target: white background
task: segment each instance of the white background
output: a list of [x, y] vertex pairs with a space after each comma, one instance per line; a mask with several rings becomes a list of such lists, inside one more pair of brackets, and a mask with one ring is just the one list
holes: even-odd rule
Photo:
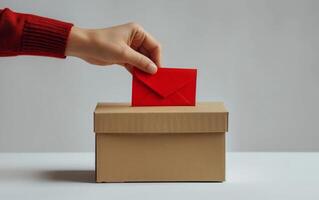
[[319, 199], [318, 185], [319, 179], [318, 171], [319, 165], [319, 153], [290, 153], [285, 152], [281, 153], [275, 152], [231, 152], [226, 154], [226, 161], [227, 165], [225, 182], [188, 182], [114, 183], [95, 183], [94, 160], [94, 152], [84, 153], [80, 153], [0, 153], [0, 199], [7, 200], [43, 200], [65, 200], [75, 199], [78, 200], [106, 199], [119, 200], [138, 200], [143, 199], [161, 200], [165, 199], [202, 200], [210, 200], [214, 199], [223, 200], [295, 200], [306, 199], [315, 200]]
[[[197, 97], [198, 101], [224, 101], [230, 112], [230, 131], [227, 136], [227, 151], [319, 151], [319, 134], [317, 129], [319, 106], [319, 65], [319, 1], [265, 0], [182, 1], [158, 0], [131, 1], [115, 0], [57, 0], [53, 1], [47, 0], [0, 0], [0, 8], [9, 7], [15, 11], [31, 13], [71, 22], [77, 26], [89, 28], [106, 27], [132, 21], [140, 23], [163, 44], [163, 64], [172, 67], [197, 67], [199, 71], [198, 78]], [[25, 57], [0, 58], [0, 152], [57, 151], [94, 151], [93, 112], [96, 103], [102, 101], [118, 101], [129, 102], [131, 93], [131, 77], [124, 69], [114, 66], [103, 68], [94, 67], [76, 58], [56, 59], [41, 57]]]

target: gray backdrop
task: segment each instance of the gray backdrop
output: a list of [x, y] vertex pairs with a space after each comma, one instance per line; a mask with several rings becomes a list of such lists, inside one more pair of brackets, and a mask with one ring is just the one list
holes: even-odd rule
[[[254, 0], [188, 1], [156, 0], [133, 1], [113, 0], [40, 0], [1, 0], [0, 7], [9, 7], [17, 11], [37, 14], [72, 22], [78, 26], [90, 28], [103, 27], [134, 21], [140, 23], [162, 43], [164, 65], [174, 67], [195, 67], [199, 68], [197, 101], [224, 101], [230, 112], [230, 131], [228, 135], [227, 147], [229, 151], [319, 151], [319, 134], [317, 129], [319, 108], [318, 104], [319, 100], [319, 57], [319, 1], [289, 0], [258, 1]], [[76, 58], [56, 59], [41, 57], [25, 57], [0, 58], [0, 151], [14, 151], [18, 152], [31, 151], [94, 151], [94, 138], [92, 122], [92, 113], [97, 102], [104, 101], [130, 101], [131, 89], [131, 76], [123, 69], [116, 66], [100, 68], [88, 64]]]

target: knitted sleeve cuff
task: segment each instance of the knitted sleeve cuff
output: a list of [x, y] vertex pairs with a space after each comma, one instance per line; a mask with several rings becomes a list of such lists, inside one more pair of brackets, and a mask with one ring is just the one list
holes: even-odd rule
[[31, 55], [48, 56], [61, 58], [65, 58], [65, 51], [69, 34], [73, 24], [52, 19], [28, 14], [22, 14], [25, 19], [21, 37], [20, 51], [19, 54], [22, 55]]

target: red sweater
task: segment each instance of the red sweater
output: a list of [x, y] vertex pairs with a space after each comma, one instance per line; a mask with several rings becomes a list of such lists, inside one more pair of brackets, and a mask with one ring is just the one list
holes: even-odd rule
[[19, 13], [14, 12], [7, 8], [0, 11], [0, 56], [34, 55], [56, 57], [61, 58], [65, 58], [65, 50], [68, 38], [71, 28], [73, 24], [60, 21], [52, 19], [29, 14]]

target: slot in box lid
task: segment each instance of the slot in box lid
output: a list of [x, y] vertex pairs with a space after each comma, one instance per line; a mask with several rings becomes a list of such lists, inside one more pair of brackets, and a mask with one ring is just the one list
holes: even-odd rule
[[131, 107], [131, 105], [126, 103], [98, 103], [94, 112], [94, 129], [95, 133], [177, 133], [224, 132], [228, 132], [228, 112], [222, 102], [202, 102], [194, 106], [169, 106], [165, 107], [161, 106], [157, 107], [156, 106], [146, 107]]

